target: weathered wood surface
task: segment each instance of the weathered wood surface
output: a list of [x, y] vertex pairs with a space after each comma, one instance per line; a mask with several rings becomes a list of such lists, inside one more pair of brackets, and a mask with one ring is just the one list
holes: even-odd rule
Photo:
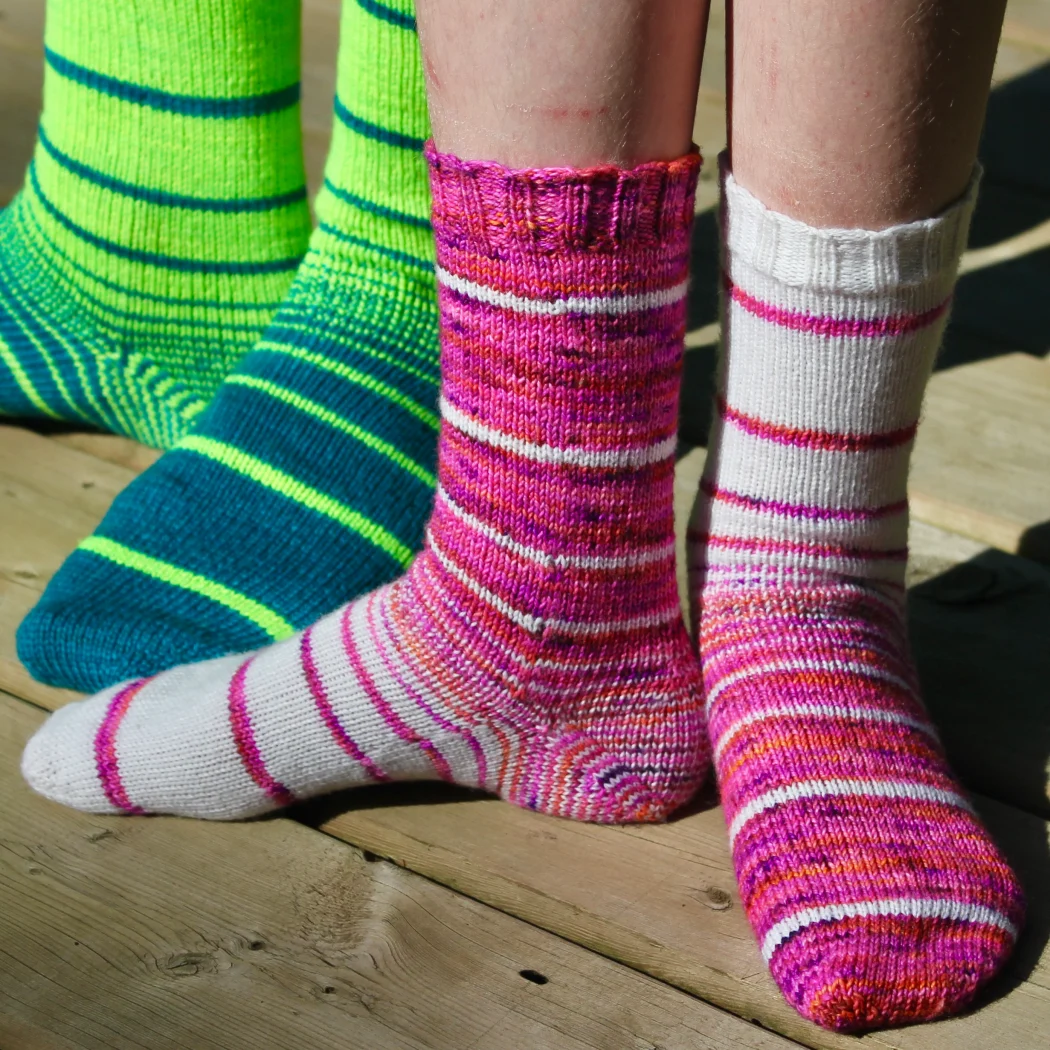
[[51, 439], [59, 444], [87, 453], [96, 458], [137, 473], [144, 471], [160, 457], [162, 451], [139, 444], [131, 439], [117, 435], [80, 431], [71, 431], [54, 434]]
[[354, 849], [285, 818], [228, 826], [166, 818], [132, 820], [85, 815], [47, 802], [26, 789], [17, 772], [19, 750], [44, 715], [19, 700], [0, 694], [0, 976], [0, 1046], [7, 1050], [59, 1047], [166, 1050], [287, 1050], [308, 1048], [562, 1050], [655, 1047], [679, 1050], [791, 1050], [788, 1041], [565, 941]]
[[[911, 638], [927, 703], [939, 727], [950, 757], [971, 788], [1044, 817], [1050, 817], [1050, 643], [1050, 569], [1029, 559], [988, 550], [983, 542], [913, 519], [909, 536], [910, 552], [907, 575]], [[704, 461], [704, 449], [693, 449], [677, 462], [675, 494], [679, 541], [678, 562], [680, 592], [686, 602], [684, 530]], [[1044, 412], [1050, 417], [1050, 396], [1046, 396]], [[964, 453], [973, 445], [959, 437]]]
[[[370, 790], [324, 802], [299, 814], [327, 831], [517, 916], [666, 981], [813, 1047], [845, 1046], [847, 1042], [817, 1031], [787, 1008], [766, 975], [737, 899], [720, 810], [709, 808], [657, 829], [602, 829], [553, 821], [486, 799], [468, 799], [429, 787]], [[979, 690], [965, 708], [969, 732], [948, 736], [956, 761], [991, 791], [1037, 811], [1045, 808], [1047, 710], [1035, 701], [1049, 676], [1033, 654], [1044, 650], [1034, 634], [1047, 620], [1042, 606], [1006, 663], [996, 661], [995, 643], [974, 649], [973, 634], [990, 637], [1027, 621], [1031, 601], [1050, 600], [1050, 589], [1038, 591], [1041, 569], [1024, 559], [1000, 554], [996, 569], [1026, 580], [1020, 588], [1000, 583], [970, 595], [952, 573], [980, 563], [979, 544], [928, 526], [915, 531], [920, 553], [915, 577], [943, 590], [923, 600], [918, 616], [920, 665], [958, 668], [957, 678], [1001, 676], [1000, 702], [984, 704]], [[51, 439], [4, 427], [0, 431], [0, 567], [12, 611], [36, 593], [60, 559], [101, 514], [110, 496], [133, 472]], [[1050, 963], [1031, 947], [1039, 966], [1015, 991], [969, 1018], [926, 1029], [921, 1039], [907, 1031], [870, 1038], [885, 1046], [983, 1046], [992, 1031], [1004, 1031], [1024, 1047], [1034, 1024], [1050, 1024]], [[1031, 888], [1050, 884], [1044, 821], [989, 801], [994, 830], [1007, 841]], [[681, 527], [702, 465], [703, 450], [695, 450], [679, 461], [677, 493]], [[942, 727], [959, 714], [956, 690], [937, 694], [943, 699]], [[1008, 698], [1028, 696], [1027, 722], [1013, 723]], [[49, 708], [67, 699], [36, 688], [36, 700]], [[1036, 907], [1032, 944], [1044, 942], [1042, 913]], [[31, 558], [7, 559], [32, 534]], [[19, 692], [22, 683], [0, 664], [6, 688]], [[953, 617], [976, 617], [962, 632]], [[0, 626], [5, 633], [13, 626], [13, 616]]]
[[931, 381], [916, 445], [909, 488], [915, 517], [1008, 551], [1050, 561], [1050, 363], [1024, 354], [1011, 354], [940, 372]]
[[997, 551], [987, 551], [932, 576], [909, 593], [909, 629], [926, 701], [957, 771], [970, 788], [1050, 819], [1050, 569], [1024, 558], [1012, 557]]
[[[392, 859], [413, 870], [652, 975], [813, 1047], [844, 1048], [856, 1041], [820, 1030], [800, 1019], [780, 997], [760, 960], [736, 892], [720, 809], [689, 814], [663, 827], [620, 829], [558, 823], [492, 800], [457, 797], [437, 789], [394, 789], [382, 795], [371, 788], [355, 797], [335, 798], [316, 808], [318, 825], [330, 833]], [[974, 1014], [929, 1026], [877, 1033], [864, 1037], [873, 1046], [920, 1050], [985, 1050], [990, 1045], [1039, 1047], [1050, 1025], [1050, 956], [1045, 948], [1050, 927], [1048, 828], [1043, 820], [989, 800], [977, 800], [987, 821], [1020, 873], [1031, 897], [1028, 931], [1013, 964]]]

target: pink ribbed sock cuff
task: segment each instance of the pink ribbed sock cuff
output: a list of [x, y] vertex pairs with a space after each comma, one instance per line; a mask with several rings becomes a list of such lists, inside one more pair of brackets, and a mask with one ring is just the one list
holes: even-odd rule
[[696, 150], [670, 162], [649, 162], [627, 170], [614, 167], [509, 169], [497, 163], [467, 160], [438, 152], [431, 141], [425, 151], [431, 170], [434, 232], [447, 243], [487, 255], [507, 250], [523, 250], [532, 253], [556, 253], [564, 251], [615, 252], [626, 246], [635, 249], [658, 248], [675, 253], [681, 246], [688, 247], [688, 233], [701, 158]]

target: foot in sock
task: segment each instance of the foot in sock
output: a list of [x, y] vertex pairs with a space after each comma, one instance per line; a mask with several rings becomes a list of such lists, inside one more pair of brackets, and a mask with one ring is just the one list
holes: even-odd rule
[[22, 767], [35, 790], [66, 804], [97, 812], [164, 812], [212, 818], [243, 818], [310, 795], [377, 781], [434, 778], [488, 789], [521, 806], [598, 823], [660, 820], [694, 793], [706, 769], [707, 747], [700, 714], [699, 670], [682, 620], [674, 572], [673, 473], [692, 200], [699, 157], [632, 169], [517, 171], [431, 154], [435, 224], [441, 285], [443, 389], [438, 491], [424, 550], [401, 579], [332, 613], [305, 632], [254, 655], [221, 658], [122, 685], [58, 711], [29, 743]]
[[310, 226], [302, 168], [298, 97], [298, 3], [285, 0], [173, 0], [159, 10], [123, 0], [54, 0], [47, 5], [44, 107], [36, 150], [22, 191], [0, 215], [0, 415], [51, 418], [86, 423], [166, 448], [181, 438], [236, 360], [255, 342], [284, 296], [306, 246]]
[[317, 207], [320, 222], [289, 295], [260, 342], [233, 371], [189, 436], [120, 494], [100, 526], [64, 564], [18, 632], [19, 654], [35, 678], [86, 692], [187, 662], [253, 649], [290, 635], [351, 598], [399, 576], [420, 546], [435, 484], [439, 376], [437, 310], [424, 143], [428, 122], [411, 0], [396, 0], [395, 6], [344, 5], [333, 142]]
[[741, 894], [765, 959], [787, 999], [806, 1016], [829, 1028], [849, 1030], [928, 1019], [961, 1009], [1002, 965], [1018, 934], [1023, 908], [1019, 885], [951, 773], [921, 700], [907, 641], [902, 592], [907, 536], [906, 482], [909, 456], [926, 381], [936, 353], [967, 228], [973, 193], [939, 218], [880, 232], [818, 230], [768, 210], [729, 176], [724, 177], [725, 237], [724, 354], [719, 377], [718, 414], [690, 535], [690, 569], [710, 736]]

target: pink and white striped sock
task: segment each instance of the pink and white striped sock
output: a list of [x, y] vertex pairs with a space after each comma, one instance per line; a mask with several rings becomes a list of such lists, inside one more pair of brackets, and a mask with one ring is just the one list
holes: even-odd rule
[[699, 671], [680, 612], [675, 576], [672, 490], [690, 228], [699, 155], [627, 169], [509, 171], [497, 165], [465, 162], [430, 151], [441, 309], [443, 385], [438, 491], [424, 549], [402, 579], [336, 611], [300, 635], [251, 655], [218, 659], [122, 685], [58, 711], [27, 745], [22, 770], [33, 788], [62, 803], [95, 812], [161, 812], [212, 818], [240, 818], [331, 790], [384, 780], [441, 779], [488, 789], [523, 807], [599, 823], [660, 820], [694, 793], [706, 771], [708, 750], [702, 723]]
[[939, 217], [882, 231], [814, 229], [770, 210], [723, 172], [724, 326], [716, 422], [690, 531], [690, 587], [699, 636], [709, 730], [742, 898], [771, 972], [792, 1005], [825, 1027], [848, 1030], [928, 1019], [962, 1008], [1002, 965], [1017, 935], [1023, 908], [1019, 886], [951, 773], [921, 700], [907, 643], [903, 599], [907, 533], [906, 478], [924, 389], [940, 341], [976, 190]]

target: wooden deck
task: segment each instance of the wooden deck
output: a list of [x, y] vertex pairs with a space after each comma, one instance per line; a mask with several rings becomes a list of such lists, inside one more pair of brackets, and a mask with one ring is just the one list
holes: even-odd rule
[[[366, 789], [248, 824], [216, 825], [169, 818], [102, 818], [68, 811], [32, 795], [18, 776], [19, 750], [46, 713], [74, 697], [33, 682], [15, 659], [14, 630], [65, 556], [100, 520], [113, 496], [157, 455], [123, 439], [82, 433], [48, 435], [2, 425], [0, 451], [0, 1049], [343, 1050], [584, 1050], [776, 1050], [844, 1047], [858, 1042], [810, 1026], [782, 1001], [766, 972], [736, 895], [722, 814], [709, 797], [667, 826], [615, 830], [557, 821], [437, 785]], [[1050, 421], [1050, 64], [1050, 0], [1011, 0], [984, 145], [986, 183], [941, 368], [931, 384], [912, 480], [911, 626], [927, 697], [951, 754], [986, 819], [1021, 873], [1031, 898], [1028, 929], [1008, 970], [970, 1015], [928, 1026], [870, 1034], [868, 1045], [906, 1050], [1036, 1050], [1050, 1041]], [[32, 147], [40, 84], [42, 0], [0, 0], [0, 201], [14, 193]], [[678, 509], [684, 519], [703, 459], [702, 448], [715, 340], [712, 165], [700, 190]], [[336, 0], [305, 0], [304, 118], [311, 182], [316, 187], [327, 142], [338, 7]], [[719, 5], [701, 91], [696, 138], [710, 157], [723, 143]]]

